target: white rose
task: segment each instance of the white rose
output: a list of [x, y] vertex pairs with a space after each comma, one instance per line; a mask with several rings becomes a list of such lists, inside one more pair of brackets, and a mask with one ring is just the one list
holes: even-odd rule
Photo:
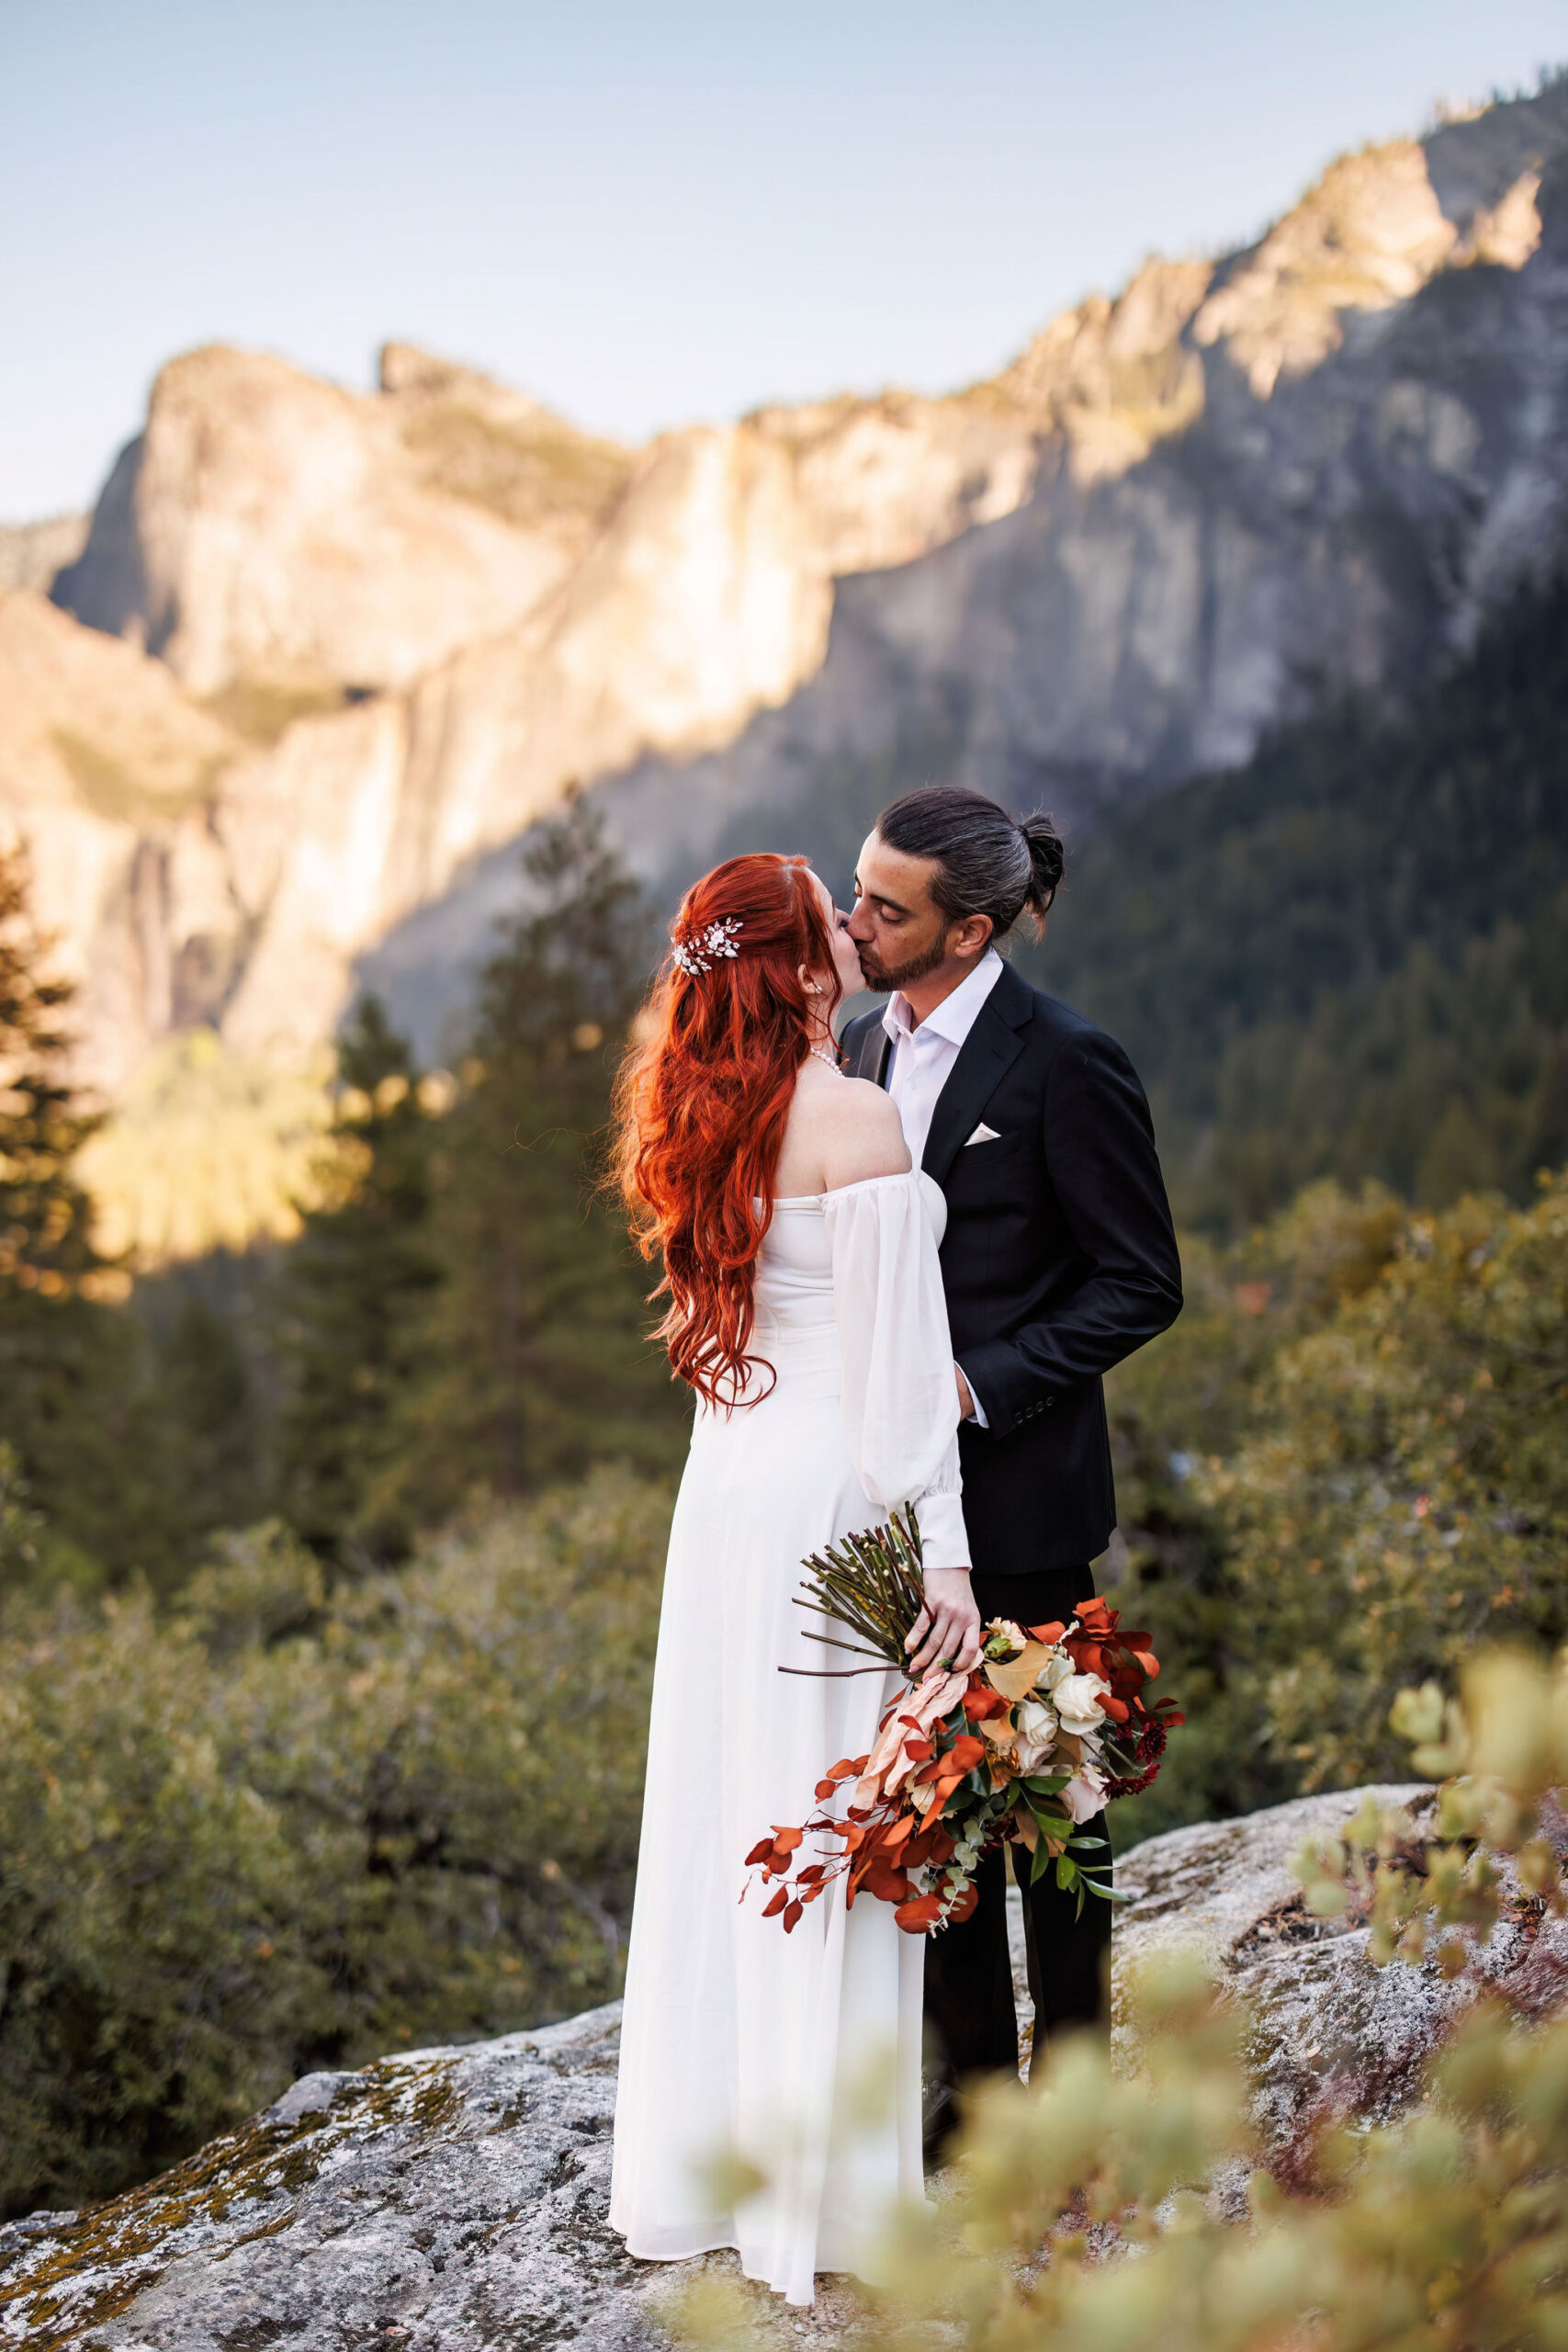
[[1110, 1695], [1110, 1686], [1100, 1677], [1091, 1674], [1070, 1673], [1055, 1685], [1051, 1694], [1063, 1728], [1079, 1736], [1098, 1732], [1103, 1721], [1102, 1697]]
[[1043, 1700], [1032, 1696], [1021, 1702], [1018, 1712], [1016, 1753], [1020, 1772], [1030, 1773], [1039, 1770], [1051, 1755], [1057, 1736], [1058, 1724], [1055, 1711]]
[[1061, 1800], [1076, 1824], [1081, 1825], [1100, 1810], [1105, 1799], [1105, 1781], [1102, 1774], [1091, 1764], [1084, 1764], [1060, 1792]]

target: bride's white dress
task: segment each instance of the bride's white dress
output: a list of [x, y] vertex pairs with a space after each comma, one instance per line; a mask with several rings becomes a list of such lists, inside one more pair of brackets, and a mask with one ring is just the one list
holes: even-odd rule
[[[946, 1204], [931, 1179], [911, 1171], [809, 1198], [777, 1200], [757, 1267], [754, 1352], [773, 1364], [777, 1384], [762, 1400], [728, 1414], [699, 1408], [672, 1527], [657, 1654], [644, 1814], [623, 2024], [610, 2218], [635, 2256], [671, 2260], [734, 2246], [745, 2270], [801, 2305], [812, 2302], [816, 2271], [861, 2268], [895, 2199], [921, 2194], [920, 2050], [924, 1939], [900, 1931], [888, 1905], [864, 1895], [847, 1913], [838, 1885], [786, 1937], [759, 1886], [741, 1897], [745, 1854], [772, 1826], [807, 1820], [817, 1780], [835, 1759], [866, 1751], [897, 1678], [801, 1679], [777, 1669], [861, 1663], [802, 1637], [807, 1629], [840, 1633], [795, 1606], [807, 1554], [913, 1501], [929, 1566], [968, 1566], [960, 1498], [955, 1381], [937, 1252]], [[769, 2177], [766, 2189], [740, 2196], [725, 2157], [746, 2160]]]

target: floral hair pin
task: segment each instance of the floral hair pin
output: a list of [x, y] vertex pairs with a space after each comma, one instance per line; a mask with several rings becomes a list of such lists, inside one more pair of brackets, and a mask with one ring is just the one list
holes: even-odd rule
[[734, 939], [743, 927], [741, 918], [717, 920], [698, 933], [675, 932], [672, 942], [672, 956], [677, 965], [691, 977], [707, 974], [716, 960], [737, 958], [739, 952]]

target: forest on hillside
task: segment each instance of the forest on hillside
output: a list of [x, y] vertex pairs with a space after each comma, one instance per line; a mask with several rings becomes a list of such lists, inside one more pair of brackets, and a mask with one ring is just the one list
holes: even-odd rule
[[[610, 1085], [657, 946], [653, 914], [581, 800], [532, 840], [530, 908], [496, 940], [453, 1077], [423, 1071], [371, 1001], [345, 1029], [319, 1194], [292, 1246], [130, 1279], [100, 1252], [75, 1162], [93, 1125], [66, 1080], [71, 1006], [32, 928], [19, 860], [0, 888], [0, 2211], [73, 2204], [148, 2175], [311, 2068], [541, 2020], [615, 1991], [629, 1907], [660, 1570], [686, 1411], [647, 1341], [649, 1278], [599, 1184]], [[1389, 1701], [1495, 1633], [1551, 1645], [1568, 1634], [1568, 1189], [1543, 1170], [1568, 1159], [1562, 591], [1526, 595], [1423, 704], [1393, 720], [1344, 707], [1280, 735], [1246, 768], [1124, 812], [1089, 843], [1033, 971], [1123, 1037], [1147, 1076], [1186, 1230], [1187, 1312], [1110, 1384], [1122, 1523], [1100, 1582], [1154, 1634], [1187, 1723], [1154, 1790], [1119, 1808], [1118, 1839], [1404, 1768]]]
[[1303, 1184], [1327, 1175], [1353, 1187], [1371, 1180], [1435, 1208], [1477, 1188], [1528, 1199], [1538, 1170], [1568, 1159], [1568, 583], [1525, 587], [1491, 620], [1476, 647], [1412, 707], [1393, 716], [1354, 699], [1277, 733], [1240, 769], [1196, 779], [1117, 813], [1084, 842], [1044, 946], [1028, 958], [1032, 978], [1085, 1011], [1126, 1045], [1149, 1090], [1173, 1196], [1186, 1223], [1233, 1235], [1282, 1206]]

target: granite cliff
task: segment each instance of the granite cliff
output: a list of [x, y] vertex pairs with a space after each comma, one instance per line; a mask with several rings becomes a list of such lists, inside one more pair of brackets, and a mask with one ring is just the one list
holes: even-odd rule
[[[209, 1024], [236, 1056], [296, 1060], [328, 1033], [367, 973], [429, 1046], [516, 875], [511, 844], [576, 778], [597, 788], [641, 867], [662, 882], [720, 848], [776, 839], [839, 858], [886, 790], [922, 775], [962, 775], [1013, 801], [1043, 793], [1080, 825], [1104, 798], [1246, 756], [1260, 730], [1348, 683], [1395, 696], [1460, 643], [1517, 576], [1555, 560], [1568, 477], [1568, 82], [1337, 164], [1256, 246], [1216, 261], [1150, 262], [1116, 300], [1095, 297], [1049, 326], [1002, 375], [947, 398], [847, 398], [670, 434], [636, 451], [586, 436], [516, 392], [404, 345], [388, 346], [378, 393], [349, 394], [272, 358], [214, 348], [170, 363], [72, 561], [0, 600], [0, 826], [31, 840], [41, 910], [85, 988], [85, 1068], [120, 1096], [192, 1023]], [[17, 544], [5, 578], [34, 582], [70, 532]]]

